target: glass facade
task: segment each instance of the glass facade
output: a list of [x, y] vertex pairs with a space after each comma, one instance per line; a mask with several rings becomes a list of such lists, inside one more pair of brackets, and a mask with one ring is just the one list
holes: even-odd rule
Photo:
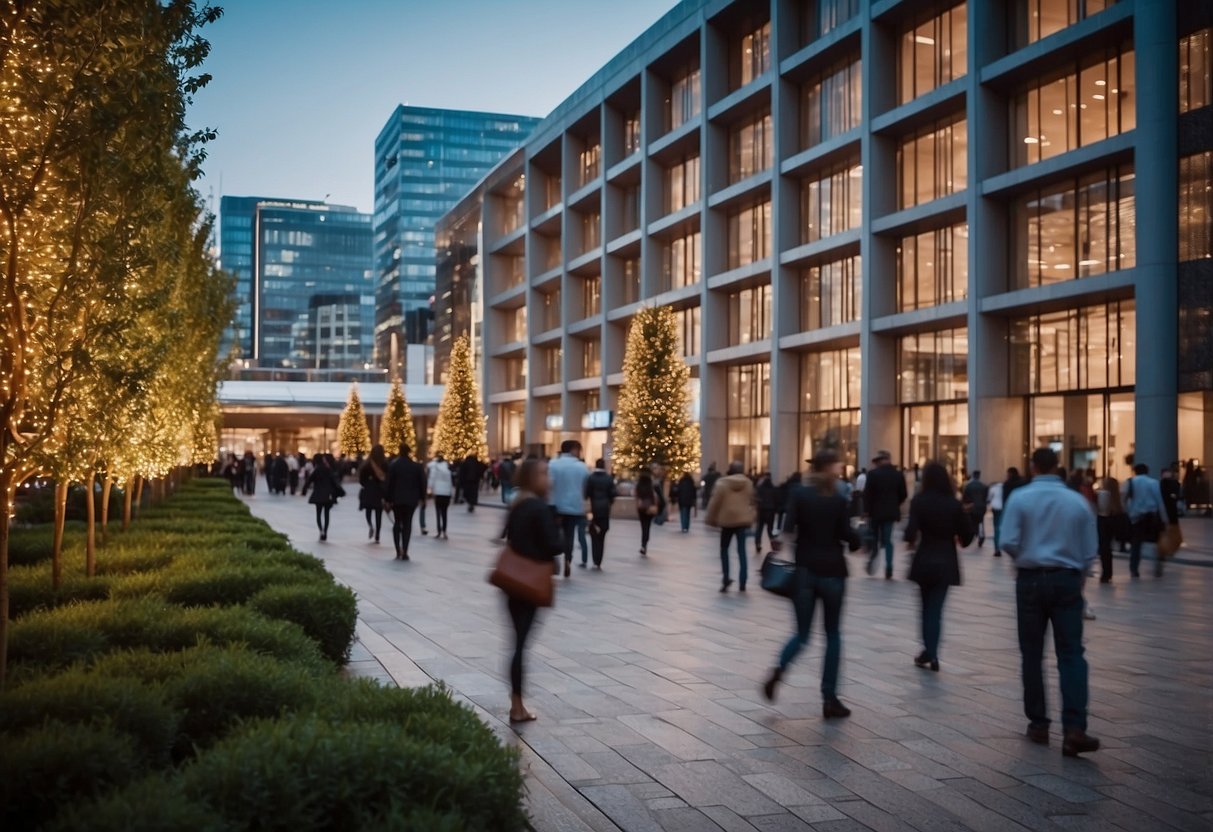
[[860, 397], [862, 370], [860, 351], [857, 346], [821, 352], [807, 353], [801, 356], [801, 409], [806, 415], [801, 424], [800, 457], [809, 460], [817, 451], [828, 448], [837, 451], [845, 464], [854, 468], [858, 462], [859, 427], [861, 422]]
[[858, 14], [861, 0], [809, 0], [801, 5], [801, 44], [807, 45], [846, 23]]
[[730, 131], [730, 183], [740, 181], [770, 168], [772, 163], [772, 122], [770, 114], [767, 113], [736, 126]]
[[1213, 150], [1183, 157], [1179, 161], [1179, 261], [1187, 261], [1213, 258]]
[[817, 178], [806, 181], [802, 184], [802, 196], [801, 215], [804, 225], [802, 241], [808, 243], [860, 226], [862, 219], [862, 168], [856, 159], [819, 172]]
[[1010, 327], [1010, 386], [1012, 394], [1034, 394], [1130, 387], [1135, 384], [1136, 366], [1135, 333], [1135, 306], [1131, 300], [1042, 314], [1014, 320]]
[[1064, 29], [1113, 5], [1116, 0], [1018, 0], [1008, 6], [1011, 16], [1012, 47], [1020, 48]]
[[1179, 48], [1180, 72], [1179, 101], [1180, 114], [1207, 106], [1213, 102], [1213, 56], [1210, 49], [1213, 42], [1213, 28], [1205, 28], [1180, 39]]
[[666, 125], [667, 131], [676, 129], [698, 115], [700, 111], [702, 95], [701, 86], [701, 73], [699, 67], [695, 66], [676, 75], [671, 81], [669, 98], [666, 103]]
[[701, 184], [699, 156], [692, 156], [666, 169], [664, 173], [664, 209], [666, 213], [673, 213], [699, 201]]
[[374, 257], [375, 357], [380, 367], [403, 359], [403, 343], [424, 343], [429, 333], [436, 274], [435, 226], [438, 219], [455, 205], [499, 160], [520, 144], [539, 119], [510, 115], [398, 106], [375, 141]]
[[1011, 106], [1017, 141], [1012, 144], [1012, 163], [1017, 166], [1038, 162], [1133, 129], [1136, 125], [1135, 84], [1135, 55], [1130, 47], [1093, 60], [1089, 55], [1067, 74], [1041, 82], [1018, 95]]
[[968, 225], [960, 224], [903, 238], [898, 246], [897, 269], [898, 311], [908, 311], [965, 299], [968, 289]]
[[728, 391], [726, 409], [728, 460], [742, 462], [746, 472], [767, 471], [770, 464], [770, 363], [729, 366], [726, 370]]
[[694, 306], [675, 313], [678, 320], [678, 342], [681, 355], [689, 357], [698, 355], [699, 351], [701, 334], [700, 325], [701, 318], [700, 307]]
[[763, 340], [770, 337], [771, 329], [771, 288], [769, 284], [763, 284], [732, 293], [728, 296], [729, 318], [728, 331], [729, 345], [733, 346]]
[[909, 334], [898, 339], [898, 354], [899, 398], [902, 403], [962, 400], [968, 397], [968, 328], [961, 327], [946, 330]]
[[728, 268], [736, 268], [770, 256], [771, 246], [771, 203], [767, 201], [757, 205], [732, 211], [728, 214]]
[[666, 291], [698, 283], [701, 276], [701, 236], [699, 232], [694, 232], [685, 236], [674, 239], [666, 243], [662, 249], [662, 280], [661, 290]]
[[1091, 276], [1133, 267], [1136, 261], [1136, 218], [1133, 169], [1128, 166], [1121, 166], [1081, 178], [1052, 185], [1045, 189], [1020, 198], [1012, 209], [1012, 272], [1013, 288], [1024, 288]]
[[254, 224], [257, 203], [265, 201], [262, 197], [221, 196], [219, 230], [220, 254], [220, 267], [234, 279], [234, 294], [235, 308], [232, 322], [225, 331], [220, 352], [221, 357], [232, 356], [239, 359], [252, 359], [255, 351], [253, 340], [254, 292]]
[[801, 126], [801, 149], [807, 149], [859, 126], [862, 115], [862, 62], [856, 57], [836, 65], [802, 86]]
[[898, 42], [898, 103], [904, 104], [930, 91], [965, 75], [967, 70], [967, 5], [962, 3], [937, 16], [901, 30]]
[[768, 22], [745, 34], [734, 43], [730, 63], [730, 80], [732, 89], [736, 89], [748, 84], [762, 75], [770, 69], [771, 61], [770, 23]]
[[810, 267], [804, 273], [802, 279], [802, 292], [801, 327], [805, 330], [813, 330], [837, 325], [860, 319], [862, 312], [862, 273], [860, 256], [856, 255]]
[[936, 126], [904, 140], [899, 144], [897, 156], [899, 208], [905, 208], [924, 203], [963, 190], [967, 185], [967, 121], [961, 120]]

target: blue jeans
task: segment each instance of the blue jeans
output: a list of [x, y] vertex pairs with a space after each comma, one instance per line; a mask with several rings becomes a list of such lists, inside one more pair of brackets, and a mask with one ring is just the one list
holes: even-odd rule
[[942, 612], [948, 589], [948, 584], [939, 584], [927, 585], [920, 585], [922, 604], [922, 633], [924, 652], [929, 659], [938, 661], [938, 647], [941, 635]]
[[1062, 722], [1066, 729], [1085, 730], [1087, 726], [1088, 666], [1084, 656], [1082, 574], [1077, 570], [1019, 570], [1016, 586], [1018, 631], [1021, 652], [1025, 715], [1034, 726], [1049, 724], [1042, 668], [1046, 628], [1052, 625], [1062, 702]]
[[[1147, 539], [1143, 525], [1140, 520], [1132, 523], [1130, 542], [1130, 572], [1133, 577], [1138, 577], [1143, 551], [1143, 544], [1152, 542]], [[1162, 575], [1162, 562], [1159, 558], [1156, 544], [1154, 544], [1152, 553], [1155, 560], [1155, 575]]]
[[680, 506], [680, 517], [681, 527], [683, 531], [688, 531], [690, 527], [691, 513], [691, 506]]
[[992, 509], [993, 523], [994, 549], [996, 553], [1000, 551], [1000, 540], [1001, 520], [1003, 511], [998, 509]]
[[745, 589], [748, 573], [748, 568], [745, 542], [749, 531], [749, 527], [734, 527], [732, 528], [720, 528], [720, 550], [722, 570], [722, 580], [728, 583], [730, 571], [729, 545], [734, 536], [736, 537], [739, 562], [738, 577], [739, 587]]
[[886, 574], [891, 574], [893, 569], [894, 541], [893, 535], [894, 531], [894, 521], [884, 521], [873, 524], [876, 541], [876, 550], [873, 551], [873, 557], [882, 545], [885, 552]]
[[581, 553], [581, 560], [582, 564], [587, 564], [589, 548], [587, 544], [587, 535], [588, 519], [584, 515], [578, 518], [576, 529], [577, 537]]
[[796, 578], [798, 583], [796, 593], [792, 598], [797, 622], [797, 631], [785, 645], [779, 659], [780, 668], [786, 670], [809, 640], [815, 607], [819, 598], [822, 603], [824, 624], [827, 640], [823, 666], [821, 692], [825, 701], [835, 699], [841, 651], [840, 621], [846, 578], [817, 576], [805, 568], [798, 568]]

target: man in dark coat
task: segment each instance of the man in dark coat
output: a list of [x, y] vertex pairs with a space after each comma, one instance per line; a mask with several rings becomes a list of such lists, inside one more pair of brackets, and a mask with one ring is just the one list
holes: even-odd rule
[[599, 458], [595, 464], [595, 469], [587, 478], [584, 485], [584, 496], [589, 501], [591, 514], [589, 530], [594, 568], [600, 570], [603, 558], [606, 534], [610, 525], [611, 507], [617, 496], [617, 491], [614, 478], [606, 472], [604, 459]]
[[407, 445], [402, 445], [399, 454], [388, 467], [387, 478], [384, 490], [386, 503], [393, 513], [393, 538], [397, 560], [409, 560], [408, 549], [411, 537], [413, 516], [419, 504], [424, 500], [426, 487], [425, 471], [421, 464], [412, 459]]
[[460, 466], [459, 473], [463, 497], [467, 504], [469, 513], [474, 512], [478, 499], [481, 481], [485, 471], [485, 464], [479, 461], [476, 454], [469, 454]]
[[706, 510], [716, 483], [722, 477], [714, 461], [709, 466], [708, 470], [703, 479], [703, 484], [701, 499], [701, 507]]
[[894, 546], [893, 535], [893, 525], [901, 519], [901, 507], [908, 495], [904, 476], [891, 464], [891, 453], [881, 449], [872, 460], [874, 467], [868, 473], [865, 485], [863, 503], [871, 523], [876, 542], [869, 556], [868, 565], [869, 575], [874, 573], [876, 558], [881, 547], [885, 548], [885, 574], [886, 580], [892, 579]]

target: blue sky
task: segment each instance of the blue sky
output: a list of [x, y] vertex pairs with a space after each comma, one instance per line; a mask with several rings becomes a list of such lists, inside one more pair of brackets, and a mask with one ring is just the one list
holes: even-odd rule
[[213, 47], [205, 68], [215, 79], [197, 96], [189, 115], [191, 127], [217, 127], [220, 137], [208, 145], [204, 179], [197, 184], [203, 196], [229, 194], [323, 199], [373, 210], [373, 141], [397, 103], [545, 115], [603, 64], [676, 4], [670, 0], [211, 0], [225, 9], [220, 21], [203, 32]]

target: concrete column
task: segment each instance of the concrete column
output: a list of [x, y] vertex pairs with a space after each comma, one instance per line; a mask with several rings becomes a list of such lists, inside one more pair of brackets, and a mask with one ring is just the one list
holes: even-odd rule
[[[525, 222], [527, 227], [525, 234], [525, 258], [524, 279], [527, 285], [525, 292], [528, 311], [525, 353], [527, 364], [527, 390], [534, 388], [535, 371], [539, 361], [539, 352], [533, 345], [534, 337], [543, 330], [538, 312], [542, 307], [537, 291], [531, 286], [533, 277], [543, 269], [539, 264], [542, 258], [542, 243], [537, 239], [538, 235], [529, 226], [531, 220], [543, 210], [542, 190], [546, 175], [528, 157], [526, 164]], [[544, 432], [544, 413], [533, 396], [528, 395], [525, 402], [524, 426], [526, 445], [531, 446]]]
[[1136, 244], [1136, 344], [1135, 461], [1148, 464], [1153, 475], [1178, 456], [1177, 384], [1178, 380], [1178, 270], [1177, 266], [1178, 154], [1178, 63], [1177, 4], [1172, 0], [1137, 0], [1134, 17], [1134, 46], [1136, 53], [1136, 128], [1135, 132]]

